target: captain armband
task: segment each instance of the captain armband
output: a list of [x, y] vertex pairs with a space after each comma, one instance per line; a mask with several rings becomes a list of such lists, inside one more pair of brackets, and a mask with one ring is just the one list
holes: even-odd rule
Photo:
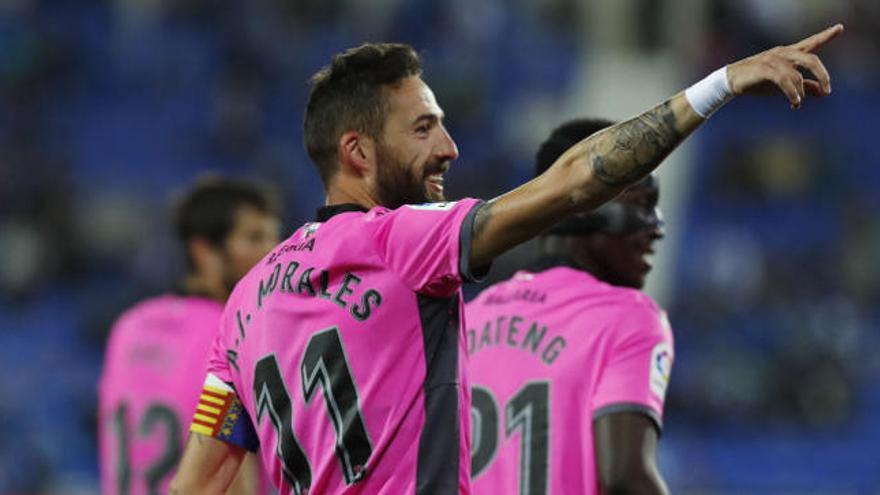
[[235, 392], [234, 388], [214, 375], [209, 373], [204, 383], [190, 428], [191, 432], [209, 436], [238, 446], [252, 452], [256, 451], [259, 446], [259, 441], [250, 418]]

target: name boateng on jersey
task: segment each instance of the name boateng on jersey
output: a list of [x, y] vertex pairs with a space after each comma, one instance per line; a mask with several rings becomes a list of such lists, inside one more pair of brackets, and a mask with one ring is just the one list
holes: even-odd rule
[[467, 334], [473, 395], [473, 486], [475, 493], [530, 494], [564, 493], [599, 494], [592, 426], [594, 420], [608, 413], [633, 411], [647, 415], [661, 428], [664, 397], [673, 361], [673, 337], [664, 313], [642, 291], [605, 284], [584, 271], [565, 266], [558, 266], [539, 272], [520, 271], [512, 278], [488, 288], [467, 306]]

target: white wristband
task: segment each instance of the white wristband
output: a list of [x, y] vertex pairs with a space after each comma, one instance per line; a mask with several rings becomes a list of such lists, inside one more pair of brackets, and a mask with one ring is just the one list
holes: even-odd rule
[[722, 106], [733, 98], [733, 94], [730, 88], [727, 77], [727, 67], [725, 66], [715, 71], [700, 81], [690, 87], [685, 91], [685, 95], [688, 101], [696, 113], [706, 119], [710, 116]]

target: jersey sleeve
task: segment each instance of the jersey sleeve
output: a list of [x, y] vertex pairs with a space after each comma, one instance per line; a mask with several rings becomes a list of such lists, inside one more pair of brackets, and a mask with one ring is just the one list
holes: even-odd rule
[[225, 310], [219, 323], [219, 330], [213, 341], [211, 349], [208, 356], [207, 373], [215, 376], [225, 383], [233, 383], [232, 367], [230, 363], [230, 358], [229, 351], [225, 342], [224, 331], [227, 326], [227, 316]]
[[231, 384], [223, 381], [217, 376], [209, 372], [207, 376], [201, 392], [190, 428], [192, 432], [212, 437], [240, 447], [255, 453], [259, 447], [259, 440], [253, 423]]
[[592, 412], [594, 420], [603, 415], [618, 412], [638, 412], [646, 414], [656, 423], [658, 430], [662, 429], [663, 406], [674, 358], [674, 345], [672, 333], [665, 314], [650, 301], [623, 308], [612, 330], [614, 337], [611, 347], [604, 353], [607, 357], [597, 383], [593, 399]]
[[228, 327], [225, 311], [220, 323], [220, 330], [215, 339], [208, 359], [207, 374], [199, 398], [189, 431], [219, 439], [253, 452], [259, 448], [259, 441], [253, 423], [234, 388], [233, 368], [235, 364], [235, 354], [231, 355], [225, 343], [224, 330]]
[[390, 269], [396, 273], [415, 291], [428, 296], [445, 297], [455, 292], [463, 281], [474, 281], [480, 276], [474, 274], [469, 264], [471, 237], [474, 217], [483, 202], [473, 199], [465, 199], [460, 201], [419, 205], [406, 205], [394, 210], [380, 212], [371, 220], [374, 224], [373, 238], [380, 256]]

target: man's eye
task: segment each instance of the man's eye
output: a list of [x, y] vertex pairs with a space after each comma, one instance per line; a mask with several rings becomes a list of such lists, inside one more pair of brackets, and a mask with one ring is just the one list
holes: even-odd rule
[[421, 125], [416, 128], [416, 132], [423, 134], [427, 133], [429, 130], [429, 126], [427, 125]]

